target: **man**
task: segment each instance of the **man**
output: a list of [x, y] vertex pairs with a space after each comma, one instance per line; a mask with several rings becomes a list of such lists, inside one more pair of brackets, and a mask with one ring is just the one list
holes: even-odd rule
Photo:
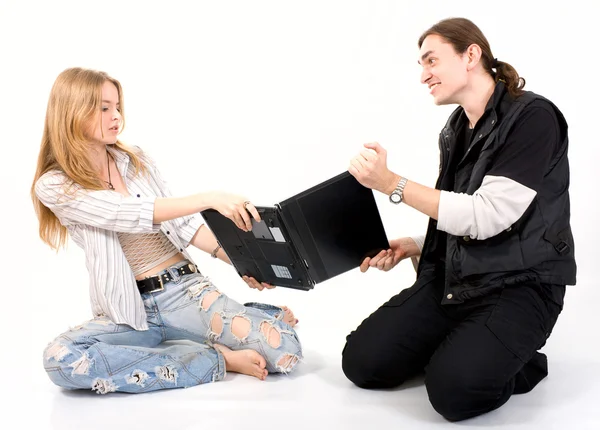
[[433, 408], [451, 422], [466, 419], [500, 407], [514, 394], [528, 392], [547, 375], [547, 357], [540, 352], [562, 309], [566, 285], [575, 285], [576, 275], [573, 238], [570, 227], [568, 140], [566, 120], [554, 104], [539, 95], [523, 90], [525, 82], [511, 65], [494, 58], [487, 40], [478, 27], [467, 19], [455, 18], [439, 22], [419, 37], [419, 64], [423, 67], [421, 82], [429, 87], [436, 105], [458, 104], [440, 135], [441, 166], [435, 189], [420, 185], [387, 169], [386, 152], [378, 143], [365, 144], [366, 149], [351, 161], [349, 171], [362, 185], [389, 195], [391, 203], [404, 203], [431, 217], [425, 238], [403, 238], [390, 242], [391, 249], [363, 262], [361, 271], [374, 267], [387, 271], [406, 257], [419, 257], [416, 283], [386, 302], [348, 336], [342, 359], [343, 371], [352, 382], [363, 388], [396, 387], [424, 370], [426, 388]]

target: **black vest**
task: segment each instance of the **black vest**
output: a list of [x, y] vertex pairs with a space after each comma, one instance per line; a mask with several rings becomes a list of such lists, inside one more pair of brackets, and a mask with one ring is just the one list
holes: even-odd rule
[[[506, 90], [504, 84], [499, 82], [492, 96], [490, 111], [486, 113], [463, 161], [470, 161], [449, 165], [450, 148], [456, 147], [457, 131], [465, 115], [461, 106], [454, 111], [440, 135], [440, 173], [436, 185], [437, 189], [473, 195], [480, 186], [496, 154], [505, 142], [513, 124], [527, 105], [537, 99], [548, 101], [555, 111], [561, 132], [562, 142], [552, 161], [544, 180], [544, 184], [523, 216], [510, 227], [496, 236], [483, 240], [477, 240], [453, 235], [437, 230], [437, 220], [430, 219], [418, 271], [418, 277], [439, 276], [443, 274], [445, 281], [445, 301], [454, 303], [485, 294], [489, 290], [499, 288], [505, 285], [531, 281], [549, 284], [574, 285], [576, 281], [576, 268], [573, 237], [570, 229], [569, 170], [567, 155], [568, 141], [566, 120], [556, 106], [541, 96], [528, 91], [516, 99], [512, 99]], [[440, 265], [440, 258], [445, 258], [445, 264]]]

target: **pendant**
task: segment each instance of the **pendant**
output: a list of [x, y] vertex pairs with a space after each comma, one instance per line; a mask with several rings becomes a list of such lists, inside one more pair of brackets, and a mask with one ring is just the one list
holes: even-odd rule
[[110, 183], [108, 185], [110, 190], [114, 190], [115, 189], [113, 185]]

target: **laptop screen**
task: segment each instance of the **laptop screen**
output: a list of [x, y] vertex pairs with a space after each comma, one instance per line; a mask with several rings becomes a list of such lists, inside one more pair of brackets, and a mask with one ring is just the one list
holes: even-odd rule
[[309, 271], [316, 282], [321, 282], [359, 266], [366, 256], [372, 257], [382, 250], [388, 248], [389, 244], [372, 191], [362, 185], [352, 176], [347, 171], [304, 192], [284, 201], [280, 204], [283, 218], [287, 224], [289, 219], [295, 232], [294, 243], [300, 242], [309, 267]]

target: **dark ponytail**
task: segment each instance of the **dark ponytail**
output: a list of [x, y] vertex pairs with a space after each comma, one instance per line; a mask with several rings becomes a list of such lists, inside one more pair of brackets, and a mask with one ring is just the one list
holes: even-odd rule
[[519, 76], [519, 75], [514, 67], [508, 63], [496, 60], [496, 70], [495, 74], [492, 70], [492, 74], [496, 82], [503, 81], [512, 97], [515, 98], [522, 94], [526, 82], [524, 78]]

